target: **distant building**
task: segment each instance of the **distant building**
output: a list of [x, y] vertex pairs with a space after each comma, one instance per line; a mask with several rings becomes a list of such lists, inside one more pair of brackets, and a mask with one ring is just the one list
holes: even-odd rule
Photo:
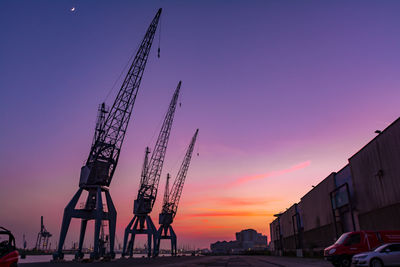
[[267, 236], [263, 236], [261, 233], [257, 233], [255, 230], [251, 229], [245, 229], [247, 230], [243, 230], [240, 232], [236, 233], [236, 239], [239, 243], [241, 248], [247, 250], [255, 250], [259, 249], [262, 250], [266, 248], [267, 246]]
[[229, 254], [239, 249], [239, 243], [236, 241], [232, 241], [226, 242], [228, 241], [221, 241], [223, 242], [218, 241], [218, 242], [211, 244], [210, 246], [212, 253], [219, 254]]
[[227, 242], [228, 241], [217, 242], [210, 245], [212, 252], [218, 254], [223, 254], [238, 253], [243, 251], [256, 250], [266, 250], [268, 242], [267, 237], [259, 233], [252, 229], [247, 229], [240, 232], [236, 233], [236, 240]]

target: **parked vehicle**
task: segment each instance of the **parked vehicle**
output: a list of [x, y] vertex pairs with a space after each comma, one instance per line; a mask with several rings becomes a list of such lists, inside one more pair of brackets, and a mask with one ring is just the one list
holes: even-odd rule
[[11, 232], [8, 230], [2, 227], [0, 227], [0, 267], [15, 267], [17, 266], [18, 258], [19, 254], [15, 246], [15, 239]]
[[380, 246], [372, 251], [354, 255], [353, 258], [353, 264], [357, 267], [369, 267], [369, 266], [373, 267], [394, 266], [400, 266], [400, 243], [391, 243], [385, 244]]
[[324, 250], [324, 255], [325, 259], [331, 262], [336, 267], [347, 267], [351, 266], [352, 257], [357, 254], [370, 251], [374, 249], [383, 244], [390, 243], [395, 243], [400, 242], [400, 231], [357, 231], [355, 232], [351, 232], [345, 233], [332, 245], [328, 247]]

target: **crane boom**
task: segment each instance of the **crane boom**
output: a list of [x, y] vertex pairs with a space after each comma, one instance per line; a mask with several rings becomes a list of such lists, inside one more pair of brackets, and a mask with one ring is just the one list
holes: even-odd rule
[[145, 201], [150, 202], [147, 207], [151, 209], [146, 212], [150, 212], [155, 202], [157, 194], [158, 186], [165, 157], [167, 147], [177, 103], [178, 98], [181, 86], [181, 82], [180, 80], [172, 98], [167, 112], [165, 116], [163, 124], [153, 151], [151, 157], [149, 164], [147, 168], [147, 172], [144, 178], [141, 182], [140, 188], [139, 188], [137, 200], [140, 202]]
[[146, 147], [145, 152], [144, 162], [143, 164], [141, 176], [141, 182], [142, 184], [144, 179], [145, 179], [148, 167], [148, 155], [150, 152], [149, 147]]
[[167, 179], [165, 187], [163, 202], [163, 203], [167, 203], [169, 198], [169, 185], [170, 175], [168, 172], [167, 177]]
[[[80, 186], [91, 185], [96, 185], [109, 186], [111, 182], [119, 157], [121, 148], [126, 132], [128, 124], [136, 98], [142, 78], [161, 13], [163, 9], [159, 9], [148, 28], [139, 48], [119, 91], [113, 104], [108, 112], [103, 105], [103, 120], [99, 126], [100, 131], [96, 131], [95, 136], [86, 164], [83, 168], [84, 170], [81, 174]], [[109, 113], [105, 118], [105, 113]]]
[[176, 177], [168, 197], [164, 199], [163, 207], [162, 209], [162, 213], [168, 213], [172, 214], [172, 218], [174, 218], [176, 214], [179, 202], [182, 192], [185, 180], [188, 170], [192, 155], [197, 136], [199, 130], [197, 129], [186, 152], [186, 154], [182, 163], [179, 171]]

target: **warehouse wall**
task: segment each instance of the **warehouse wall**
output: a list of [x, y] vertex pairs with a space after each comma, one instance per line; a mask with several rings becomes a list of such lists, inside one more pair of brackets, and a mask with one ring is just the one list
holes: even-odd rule
[[277, 251], [281, 249], [280, 239], [279, 226], [279, 218], [277, 218], [271, 223], [270, 224], [270, 234], [271, 244], [270, 246], [272, 251]]
[[343, 168], [335, 174], [335, 185], [337, 189], [334, 193], [332, 201], [333, 206], [335, 209], [336, 221], [339, 227], [336, 228], [338, 238], [342, 233], [358, 230], [355, 226], [355, 219], [353, 206], [354, 202], [354, 188], [352, 180], [351, 169], [349, 164]]
[[312, 229], [332, 223], [332, 217], [330, 197], [330, 192], [335, 188], [334, 183], [334, 172], [322, 181], [304, 196], [301, 198], [301, 202], [299, 204], [302, 214], [304, 231], [308, 231]]
[[360, 229], [367, 230], [400, 229], [400, 216], [392, 216], [399, 213], [400, 205], [400, 120], [398, 119], [357, 153], [349, 159], [355, 191], [355, 201], [354, 205], [358, 215]]
[[[332, 173], [306, 194], [297, 205], [297, 211], [300, 215], [300, 224], [301, 246], [306, 255], [311, 251], [313, 255], [321, 253], [322, 249], [332, 244], [336, 239], [336, 231], [339, 235], [343, 232], [357, 230], [400, 230], [400, 117], [358, 152], [349, 159], [349, 164], [336, 173]], [[270, 224], [271, 230], [271, 238], [275, 245], [275, 249], [280, 249], [282, 243], [284, 251], [292, 250], [295, 245], [293, 231], [292, 217], [296, 212], [296, 204], [288, 209]], [[330, 193], [347, 182], [349, 188], [350, 197], [341, 189], [336, 190], [332, 202]], [[282, 242], [276, 230], [279, 224], [282, 237]], [[335, 219], [332, 210], [332, 203], [335, 209]]]
[[283, 245], [285, 250], [295, 250], [296, 248], [295, 238], [294, 233], [293, 225], [292, 216], [296, 214], [296, 212], [297, 204], [294, 204], [281, 215], [280, 218], [281, 228], [283, 241]]
[[349, 187], [350, 195], [353, 196], [354, 194], [354, 189], [352, 179], [351, 169], [349, 164], [348, 164], [335, 174], [335, 178], [334, 179], [335, 183], [335, 187], [338, 187], [346, 183], [347, 183]]
[[303, 248], [307, 249], [322, 248], [332, 244], [335, 238], [335, 233], [333, 221], [333, 217], [331, 207], [330, 192], [335, 188], [334, 181], [334, 173], [332, 173], [305, 195], [301, 199], [299, 206], [303, 223]]

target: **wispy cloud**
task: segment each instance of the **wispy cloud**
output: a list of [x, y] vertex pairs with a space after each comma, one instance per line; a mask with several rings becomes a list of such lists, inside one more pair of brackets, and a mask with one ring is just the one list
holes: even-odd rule
[[264, 205], [271, 202], [278, 201], [280, 200], [278, 199], [264, 198], [260, 198], [252, 197], [254, 198], [244, 197], [214, 197], [216, 198], [211, 198], [203, 199], [205, 198], [200, 198], [185, 202], [184, 206], [185, 205], [187, 205], [191, 206], [201, 204], [211, 204], [209, 203], [225, 206], [235, 206], [233, 207], [242, 206], [249, 206]]
[[294, 165], [289, 168], [275, 171], [267, 172], [267, 173], [250, 176], [247, 176], [236, 179], [232, 184], [231, 182], [231, 186], [235, 186], [243, 184], [251, 181], [260, 180], [272, 177], [275, 177], [290, 173], [308, 167], [311, 163], [311, 161], [307, 161]]
[[220, 210], [212, 210], [208, 211], [196, 213], [186, 214], [184, 216], [195, 218], [193, 217], [241, 217], [262, 216], [267, 216], [272, 215], [264, 211], [240, 211]]
[[218, 204], [225, 206], [248, 206], [263, 205], [272, 201], [274, 201], [273, 200], [261, 198], [250, 198], [242, 197], [244, 198], [230, 197], [219, 197], [221, 198], [217, 198], [211, 199], [211, 200]]

